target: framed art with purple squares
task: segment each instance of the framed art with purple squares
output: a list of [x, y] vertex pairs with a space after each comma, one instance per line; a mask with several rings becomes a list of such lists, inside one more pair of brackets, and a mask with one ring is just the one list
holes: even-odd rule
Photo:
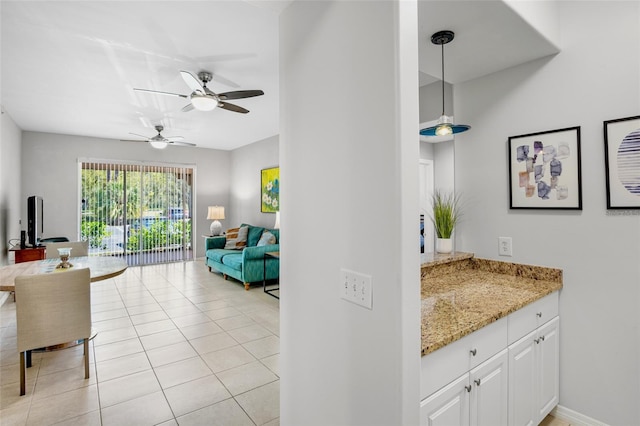
[[510, 209], [549, 209], [582, 210], [580, 127], [573, 127], [508, 137], [510, 205]]
[[635, 116], [619, 119], [604, 121], [605, 162], [606, 180], [607, 209], [640, 209], [640, 116]]

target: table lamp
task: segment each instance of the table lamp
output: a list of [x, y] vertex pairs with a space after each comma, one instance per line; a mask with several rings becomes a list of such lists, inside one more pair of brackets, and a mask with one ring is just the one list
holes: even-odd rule
[[224, 206], [208, 206], [208, 213], [207, 220], [213, 220], [210, 227], [210, 231], [212, 236], [216, 236], [222, 234], [222, 226], [219, 220], [225, 219], [224, 210]]

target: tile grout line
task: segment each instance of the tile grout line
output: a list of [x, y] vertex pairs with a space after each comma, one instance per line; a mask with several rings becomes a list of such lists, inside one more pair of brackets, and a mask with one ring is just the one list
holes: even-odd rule
[[[248, 320], [248, 324], [227, 329], [219, 325], [217, 320], [210, 316], [195, 301], [191, 299], [215, 292], [216, 282], [205, 282], [205, 276], [192, 269], [183, 274], [184, 282], [181, 286], [173, 281], [181, 277], [174, 276], [172, 271], [166, 267], [161, 269], [157, 268], [150, 269], [149, 274], [142, 274], [140, 268], [131, 268], [132, 275], [128, 279], [135, 279], [136, 284], [140, 284], [143, 289], [152, 299], [175, 328], [211, 374], [219, 383], [229, 396], [212, 404], [181, 414], [183, 416], [220, 403], [232, 399], [245, 415], [253, 424], [258, 425], [258, 419], [254, 420], [244, 406], [240, 404], [239, 397], [260, 388], [280, 381], [280, 376], [265, 363], [264, 359], [279, 354], [279, 348], [276, 353], [260, 358], [251, 351], [245, 348], [244, 344], [269, 338], [279, 339], [279, 335], [272, 332], [273, 324], [268, 328], [258, 320], [250, 315], [254, 312], [269, 311], [277, 315], [278, 309], [257, 298], [247, 299], [246, 306], [243, 301], [240, 305], [238, 298], [240, 294], [226, 292], [221, 285], [219, 289], [223, 291], [221, 296], [211, 301], [221, 301], [238, 312], [238, 317], [242, 316]], [[190, 315], [205, 315], [211, 323], [216, 325], [221, 331], [212, 335], [222, 334], [236, 344], [230, 347], [240, 347], [250, 355], [252, 360], [220, 371], [219, 373], [227, 371], [237, 367], [255, 362], [274, 375], [275, 379], [246, 390], [241, 393], [234, 395], [206, 361], [204, 357], [208, 354], [228, 349], [223, 348], [204, 353], [200, 353], [194, 346], [191, 339], [187, 338], [184, 332], [175, 319]], [[101, 287], [97, 287], [95, 301], [101, 302], [99, 294], [104, 295], [104, 303], [93, 303], [97, 305], [112, 303], [107, 299], [117, 295], [115, 302], [119, 302], [122, 306], [128, 320], [143, 351], [162, 393], [166, 404], [170, 411], [172, 418], [163, 421], [173, 420], [177, 422], [178, 416], [169, 402], [166, 391], [181, 384], [170, 386], [164, 389], [156, 372], [156, 368], [152, 363], [148, 352], [153, 349], [147, 350], [142, 342], [142, 337], [139, 332], [132, 320], [131, 306], [126, 303], [124, 291], [127, 279], [121, 281], [117, 278], [109, 279], [109, 285], [103, 286], [108, 282], [103, 282]], [[98, 368], [97, 351], [95, 341], [92, 340], [89, 350], [94, 360], [94, 373], [96, 377], [96, 391], [98, 416], [100, 420], [100, 424], [104, 424], [103, 409], [109, 408], [102, 406]], [[268, 334], [257, 338], [250, 337], [250, 339], [243, 343], [231, 334], [232, 331], [255, 326], [259, 326]], [[166, 289], [170, 292], [176, 291], [180, 296], [179, 298], [162, 300], [164, 297], [145, 280], [143, 275], [147, 275], [147, 280], [162, 279], [161, 289]], [[39, 359], [37, 375], [33, 378], [34, 387], [30, 395], [25, 423], [28, 423], [34, 401], [34, 395], [42, 372], [41, 370], [43, 359]], [[175, 315], [168, 312], [173, 310], [179, 312], [182, 306], [196, 309], [197, 313], [192, 311], [183, 315], [179, 314]], [[171, 306], [171, 300], [183, 300], [189, 302], [183, 305]], [[63, 420], [67, 421], [88, 415], [94, 410]], [[189, 324], [187, 320], [183, 327], [196, 326], [200, 323]], [[125, 339], [107, 343], [105, 345], [129, 340]], [[113, 318], [109, 318], [102, 320], [104, 321], [126, 317], [125, 316]], [[276, 420], [279, 416], [267, 420], [267, 423]], [[74, 389], [55, 394], [51, 396], [67, 393]], [[236, 317], [232, 315], [231, 317], [218, 318], [218, 320]], [[109, 359], [116, 359], [121, 357], [117, 356]], [[107, 312], [112, 309], [107, 309], [103, 312]], [[206, 299], [201, 303], [207, 303]], [[251, 336], [250, 333], [243, 336]], [[160, 332], [147, 334], [152, 335]], [[260, 332], [253, 335], [263, 334]], [[172, 364], [172, 362], [161, 366]], [[201, 337], [210, 336], [207, 334]], [[198, 379], [193, 379], [186, 382], [192, 381]], [[257, 306], [248, 306], [253, 304]]]

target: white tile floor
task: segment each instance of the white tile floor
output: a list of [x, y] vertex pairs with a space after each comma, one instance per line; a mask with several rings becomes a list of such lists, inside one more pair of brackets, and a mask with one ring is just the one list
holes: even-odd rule
[[243, 285], [234, 280], [224, 281], [219, 274], [209, 272], [200, 259], [192, 262], [128, 268], [121, 276], [92, 284], [92, 319], [98, 334], [90, 345], [90, 379], [85, 380], [81, 346], [59, 351], [33, 354], [33, 367], [27, 370], [27, 395], [19, 397], [19, 368], [16, 341], [15, 305], [10, 297], [0, 309], [0, 422], [1, 426], [18, 425], [268, 425], [279, 425], [279, 301], [264, 293], [260, 286], [245, 292]]

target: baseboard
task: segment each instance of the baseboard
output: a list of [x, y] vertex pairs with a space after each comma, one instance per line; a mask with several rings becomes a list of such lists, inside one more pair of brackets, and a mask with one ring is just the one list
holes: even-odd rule
[[609, 426], [602, 422], [567, 408], [560, 405], [558, 405], [549, 413], [556, 418], [569, 422], [573, 426]]

